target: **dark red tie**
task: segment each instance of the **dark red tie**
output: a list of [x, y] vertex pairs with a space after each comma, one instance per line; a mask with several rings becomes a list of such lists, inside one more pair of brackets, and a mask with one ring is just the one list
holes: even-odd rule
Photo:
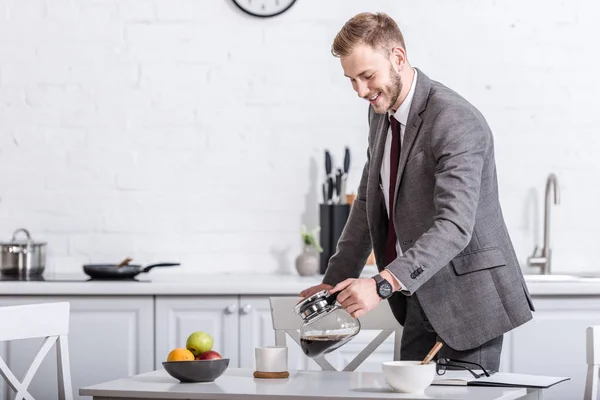
[[400, 139], [400, 123], [392, 115], [390, 118], [390, 123], [392, 131], [392, 140], [390, 154], [390, 167], [389, 190], [389, 205], [388, 203], [389, 216], [388, 231], [386, 245], [386, 251], [385, 264], [386, 266], [397, 258], [396, 247], [397, 239], [394, 227], [393, 217], [394, 213], [394, 199], [398, 169], [401, 142]]

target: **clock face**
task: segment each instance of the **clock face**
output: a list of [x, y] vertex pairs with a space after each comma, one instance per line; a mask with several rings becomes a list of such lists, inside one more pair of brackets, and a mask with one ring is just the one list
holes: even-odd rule
[[294, 4], [296, 0], [233, 0], [234, 3], [243, 11], [253, 16], [260, 17], [272, 17], [280, 14], [286, 11]]
[[380, 287], [380, 294], [385, 298], [389, 297], [392, 293], [392, 289], [391, 284], [388, 283], [390, 282], [384, 281], [382, 285]]

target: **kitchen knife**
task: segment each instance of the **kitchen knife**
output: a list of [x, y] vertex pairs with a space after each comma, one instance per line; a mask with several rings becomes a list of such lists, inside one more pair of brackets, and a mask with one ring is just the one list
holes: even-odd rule
[[347, 204], [346, 194], [347, 186], [347, 178], [350, 166], [350, 152], [348, 147], [346, 147], [345, 150], [343, 165], [343, 174], [341, 178], [341, 186], [339, 195], [340, 197], [339, 204]]
[[335, 186], [336, 198], [335, 202], [336, 204], [340, 204], [341, 199], [342, 179], [343, 171], [339, 168], [338, 167], [337, 172], [335, 178]]
[[327, 180], [327, 187], [328, 185], [327, 192], [327, 204], [332, 204], [333, 193], [334, 189], [334, 184], [333, 179], [330, 175]]
[[332, 163], [331, 156], [328, 150], [325, 150], [325, 169], [326, 175], [328, 178], [331, 174], [332, 170]]
[[324, 204], [332, 204], [333, 191], [334, 189], [333, 184], [333, 180], [331, 179], [332, 165], [332, 161], [331, 156], [328, 150], [325, 150], [325, 161], [324, 159], [325, 167], [325, 181], [323, 184], [323, 190]]
[[344, 169], [344, 173], [347, 174], [348, 174], [350, 165], [350, 152], [348, 147], [345, 148], [344, 163], [343, 167]]

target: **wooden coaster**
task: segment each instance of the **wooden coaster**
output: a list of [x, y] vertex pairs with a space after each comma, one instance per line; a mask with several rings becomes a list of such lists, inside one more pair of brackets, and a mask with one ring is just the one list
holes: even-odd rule
[[278, 372], [266, 372], [254, 371], [253, 376], [255, 377], [253, 378], [272, 379], [276, 379], [287, 378], [289, 377], [289, 373], [288, 371]]

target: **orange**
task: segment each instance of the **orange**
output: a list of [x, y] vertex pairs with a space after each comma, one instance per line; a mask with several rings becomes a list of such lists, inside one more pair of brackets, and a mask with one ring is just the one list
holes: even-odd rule
[[185, 348], [175, 348], [169, 352], [167, 359], [167, 361], [191, 361], [195, 359], [195, 358], [192, 352]]

